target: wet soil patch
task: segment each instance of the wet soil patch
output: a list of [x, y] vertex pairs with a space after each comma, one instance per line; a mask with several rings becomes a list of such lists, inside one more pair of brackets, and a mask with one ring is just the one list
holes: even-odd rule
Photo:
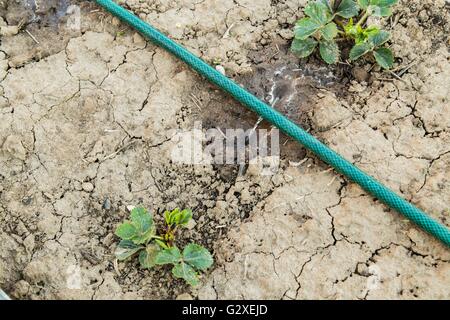
[[[347, 92], [346, 87], [352, 77], [350, 68], [345, 65], [328, 66], [315, 57], [305, 60], [300, 60], [290, 53], [288, 42], [278, 42], [280, 43], [250, 53], [250, 58], [254, 63], [253, 72], [249, 74], [235, 77], [235, 81], [259, 98], [283, 114], [309, 132], [315, 133], [310, 121], [310, 116], [314, 109], [318, 96], [322, 90], [334, 92], [337, 96], [341, 96]], [[241, 128], [245, 130], [255, 128], [271, 130], [272, 124], [261, 120], [256, 114], [225, 94], [220, 93], [207, 103], [201, 114], [203, 125], [207, 128], [219, 128], [223, 130], [227, 128]], [[281, 134], [280, 141], [282, 158], [292, 161], [302, 160], [306, 154], [305, 149], [286, 135]], [[217, 90], [211, 85], [209, 90]]]
[[77, 1], [63, 0], [48, 0], [44, 1], [40, 0], [16, 0], [7, 2], [5, 10], [7, 10], [5, 17], [8, 24], [33, 23], [38, 23], [42, 25], [56, 25], [64, 18], [71, 3]]

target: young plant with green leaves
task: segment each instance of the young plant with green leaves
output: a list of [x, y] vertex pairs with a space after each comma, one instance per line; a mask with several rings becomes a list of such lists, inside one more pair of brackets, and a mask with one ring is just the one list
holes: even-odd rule
[[367, 20], [370, 16], [379, 17], [389, 17], [392, 13], [392, 8], [399, 0], [316, 0], [308, 2], [304, 10], [306, 17], [298, 21], [294, 30], [294, 40], [291, 47], [293, 52], [301, 58], [305, 58], [312, 54], [318, 46], [321, 58], [328, 64], [338, 63], [340, 56], [339, 41], [352, 41], [354, 44], [348, 58], [352, 61], [371, 53], [379, 65], [385, 69], [392, 68], [394, 61], [394, 57], [392, 51], [384, 45], [390, 38], [390, 33], [374, 25], [367, 25]]
[[182, 251], [175, 245], [176, 235], [179, 228], [187, 225], [192, 218], [192, 212], [189, 210], [182, 210], [176, 209], [172, 211], [166, 211], [164, 214], [165, 228], [163, 233], [158, 236], [156, 227], [153, 220], [153, 216], [145, 208], [140, 207], [132, 209], [130, 219], [119, 225], [116, 230], [116, 234], [121, 240], [116, 250], [115, 255], [119, 261], [126, 261], [138, 255], [141, 267], [145, 269], [150, 269], [157, 266], [168, 265], [172, 265], [172, 274], [177, 278], [183, 279], [192, 286], [199, 285], [199, 271], [205, 271], [213, 264], [213, 260], [212, 256], [206, 248], [194, 243], [187, 245]]

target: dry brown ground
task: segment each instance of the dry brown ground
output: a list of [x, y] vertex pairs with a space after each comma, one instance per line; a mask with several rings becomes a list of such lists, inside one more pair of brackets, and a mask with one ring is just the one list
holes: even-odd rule
[[[262, 176], [256, 167], [249, 166], [243, 176], [235, 166], [186, 166], [172, 163], [170, 155], [176, 142], [171, 139], [174, 129], [190, 130], [199, 118], [209, 127], [251, 127], [257, 119], [238, 104], [215, 89], [174, 58], [143, 39], [91, 3], [79, 0], [83, 14], [81, 31], [66, 30], [63, 16], [58, 28], [45, 7], [41, 13], [42, 23], [27, 26], [39, 45], [25, 32], [0, 38], [0, 286], [15, 298], [45, 299], [174, 298], [186, 292], [195, 298], [343, 299], [412, 298], [450, 298], [450, 250], [331, 170], [292, 142], [284, 144], [281, 170], [274, 176]], [[120, 1], [129, 8], [209, 62], [221, 63], [229, 75], [248, 86], [263, 99], [274, 88], [282, 102], [292, 95], [295, 101], [276, 105], [341, 154], [450, 227], [450, 75], [450, 7], [444, 0], [401, 1], [387, 27], [391, 28], [399, 73], [410, 65], [399, 80], [374, 68], [367, 82], [357, 82], [347, 67], [326, 68], [313, 59], [301, 63], [302, 73], [297, 73], [298, 60], [284, 49], [292, 36], [291, 29], [306, 1], [235, 0]], [[114, 267], [115, 227], [127, 215], [126, 206], [142, 203], [154, 213], [177, 206], [193, 208], [197, 224], [183, 235], [183, 240], [195, 239], [215, 251], [216, 267], [204, 276], [202, 286], [193, 290], [170, 278], [168, 270], [142, 271], [133, 262]], [[14, 26], [30, 17], [17, 0], [0, 1], [0, 25]], [[73, 290], [67, 287], [79, 267], [82, 287]], [[284, 64], [291, 68], [276, 79], [275, 74]], [[359, 67], [369, 69], [371, 63], [363, 60]], [[50, 8], [59, 2], [49, 1]]]

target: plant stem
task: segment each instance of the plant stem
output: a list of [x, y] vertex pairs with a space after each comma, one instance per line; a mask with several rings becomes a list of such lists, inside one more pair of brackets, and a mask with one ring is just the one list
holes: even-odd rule
[[366, 21], [369, 16], [369, 12], [367, 11], [366, 10], [364, 14], [361, 18], [356, 25], [356, 27], [360, 26]]
[[330, 7], [333, 11], [334, 9], [335, 0], [331, 0], [329, 1]]

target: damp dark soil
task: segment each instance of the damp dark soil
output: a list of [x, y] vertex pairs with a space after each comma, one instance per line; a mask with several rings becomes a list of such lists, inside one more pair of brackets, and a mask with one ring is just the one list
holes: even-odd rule
[[[310, 118], [319, 94], [323, 90], [334, 93], [338, 96], [342, 96], [347, 92], [346, 87], [353, 77], [351, 68], [346, 65], [328, 66], [314, 56], [307, 60], [300, 60], [291, 53], [287, 42], [279, 42], [260, 50], [251, 52], [249, 56], [253, 63], [252, 72], [248, 74], [236, 77], [235, 81], [257, 97], [309, 132], [314, 133], [314, 129], [311, 125]], [[219, 92], [214, 99], [209, 101], [202, 112], [203, 125], [207, 128], [241, 128], [245, 130], [256, 128], [270, 130], [271, 124], [259, 118], [255, 113], [225, 94]], [[293, 161], [300, 161], [306, 156], [306, 150], [286, 135], [282, 134], [280, 138], [281, 148], [281, 158]], [[209, 90], [216, 90], [212, 85]]]
[[[94, 9], [94, 5], [91, 1], [73, 0], [12, 0], [1, 2], [4, 6], [0, 6], [0, 16], [5, 20], [8, 25], [15, 25], [20, 26], [21, 31], [16, 37], [5, 37], [0, 39], [1, 50], [8, 53], [11, 67], [20, 67], [31, 61], [37, 61], [63, 50], [71, 38], [79, 36], [86, 30], [99, 30], [98, 17], [88, 14]], [[113, 26], [108, 26], [106, 30], [113, 29]]]
[[74, 3], [79, 1], [61, 0], [11, 0], [5, 2], [5, 8], [2, 9], [6, 11], [5, 17], [8, 24], [21, 24], [38, 23], [44, 26], [54, 26], [61, 22], [66, 15], [68, 9], [72, 2]]

